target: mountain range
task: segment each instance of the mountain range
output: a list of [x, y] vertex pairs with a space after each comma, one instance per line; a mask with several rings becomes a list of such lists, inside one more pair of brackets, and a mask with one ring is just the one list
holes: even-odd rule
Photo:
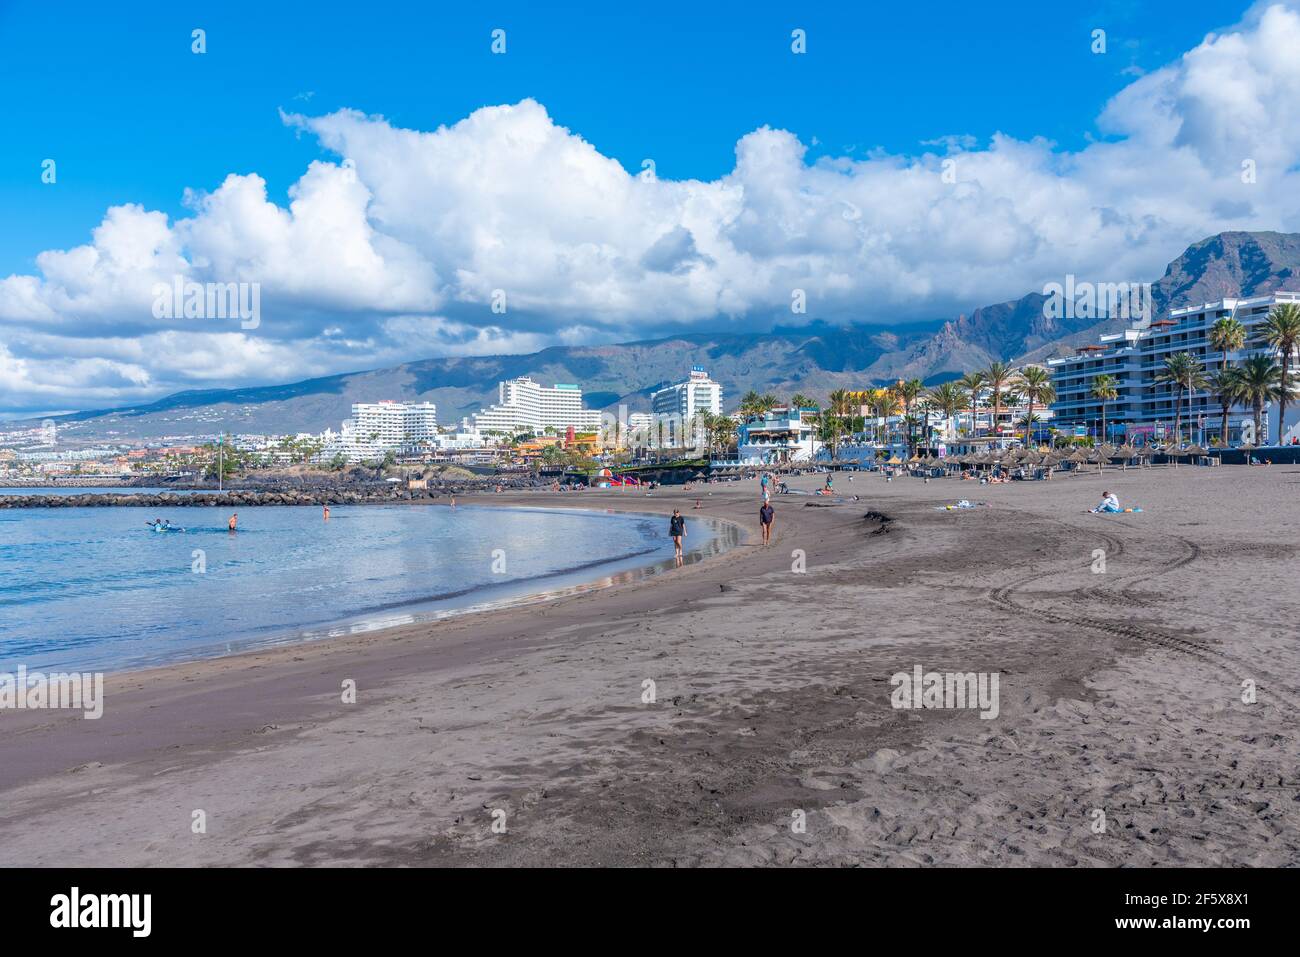
[[[623, 344], [551, 347], [529, 355], [430, 358], [383, 369], [333, 375], [289, 384], [226, 390], [185, 391], [135, 407], [74, 413], [56, 418], [63, 438], [83, 440], [211, 434], [221, 430], [243, 433], [317, 432], [348, 417], [352, 403], [386, 399], [436, 402], [441, 423], [450, 423], [495, 401], [497, 381], [527, 375], [543, 383], [581, 383], [588, 407], [647, 411], [650, 392], [683, 378], [692, 365], [703, 365], [723, 387], [727, 409], [750, 388], [786, 397], [798, 391], [820, 399], [836, 388], [861, 388], [915, 376], [932, 385], [995, 361], [1039, 361], [1124, 327], [1128, 320], [1089, 316], [1051, 318], [1041, 291], [1014, 300], [985, 306], [950, 321], [917, 324], [891, 330], [875, 325], [836, 326], [821, 322], [763, 333], [697, 333]], [[1300, 288], [1300, 235], [1271, 232], [1224, 232], [1195, 243], [1169, 264], [1163, 277], [1152, 282], [1151, 299], [1156, 316], [1183, 305]]]

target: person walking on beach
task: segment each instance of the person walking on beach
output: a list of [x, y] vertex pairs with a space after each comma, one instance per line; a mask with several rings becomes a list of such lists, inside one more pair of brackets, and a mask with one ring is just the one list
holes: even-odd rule
[[762, 544], [765, 546], [770, 544], [770, 538], [771, 530], [774, 518], [774, 510], [770, 503], [765, 501], [760, 510], [759, 514], [762, 533]]
[[683, 559], [683, 552], [682, 539], [686, 536], [685, 520], [678, 509], [674, 509], [670, 522], [670, 535], [675, 545], [675, 562], [677, 566], [681, 566]]
[[233, 532], [237, 531], [237, 522], [238, 520], [237, 513], [233, 513], [228, 520], [228, 531]]

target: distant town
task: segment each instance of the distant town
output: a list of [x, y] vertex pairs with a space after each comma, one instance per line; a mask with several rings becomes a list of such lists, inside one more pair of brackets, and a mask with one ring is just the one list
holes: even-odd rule
[[1071, 354], [1018, 370], [1003, 362], [927, 389], [918, 379], [855, 391], [838, 390], [825, 397], [747, 393], [726, 413], [724, 390], [701, 365], [690, 368], [681, 381], [651, 393], [648, 409], [603, 411], [586, 408], [580, 383], [542, 384], [526, 376], [498, 383], [498, 401], [452, 425], [440, 425], [436, 404], [387, 399], [352, 404], [350, 418], [319, 433], [180, 435], [147, 442], [106, 443], [95, 447], [61, 447], [56, 422], [0, 432], [0, 481], [27, 483], [188, 476], [200, 479], [241, 471], [299, 465], [338, 470], [352, 466], [443, 463], [501, 469], [627, 467], [642, 463], [684, 459], [719, 470], [826, 461], [866, 463], [884, 457], [968, 453], [1011, 445], [1090, 446], [1113, 441], [1133, 446], [1233, 447], [1266, 445], [1271, 414], [1286, 422], [1275, 444], [1295, 445], [1300, 438], [1279, 389], [1241, 387], [1252, 362], [1274, 369], [1279, 350], [1263, 331], [1265, 322], [1300, 305], [1300, 294], [1283, 292], [1180, 309], [1159, 320], [1144, 318]]

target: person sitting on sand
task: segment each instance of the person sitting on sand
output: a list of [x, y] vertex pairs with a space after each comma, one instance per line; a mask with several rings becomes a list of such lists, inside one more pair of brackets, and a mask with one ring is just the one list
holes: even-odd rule
[[1102, 501], [1095, 508], [1090, 511], [1093, 513], [1117, 513], [1122, 511], [1117, 496], [1111, 491], [1108, 490], [1104, 492]]

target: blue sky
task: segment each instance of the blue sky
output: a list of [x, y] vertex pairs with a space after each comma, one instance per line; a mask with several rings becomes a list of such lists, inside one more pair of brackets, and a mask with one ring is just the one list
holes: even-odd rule
[[[710, 329], [757, 330], [815, 320], [890, 326], [943, 319], [1064, 281], [1149, 282], [1189, 244], [1224, 229], [1300, 230], [1300, 0], [1263, 0], [1248, 7], [1197, 2], [814, 4], [431, 4], [146, 3], [66, 6], [0, 0], [0, 416], [129, 404], [183, 390], [277, 383], [434, 356], [532, 352], [553, 344], [590, 345]], [[260, 294], [256, 324], [158, 313], [159, 292], [178, 283], [242, 284]], [[506, 54], [492, 53], [492, 30], [506, 30]], [[205, 30], [206, 53], [191, 52], [194, 29]], [[806, 31], [806, 53], [791, 51], [794, 29]], [[42, 183], [44, 160], [56, 162], [57, 182]], [[1093, 30], [1105, 30], [1105, 52], [1096, 52]]]
[[[1104, 102], [1132, 79], [1125, 69], [1157, 66], [1242, 12], [1222, 3], [1114, 3], [1089, 6], [1037, 2], [860, 4], [749, 3], [541, 4], [416, 3], [283, 5], [245, 2], [81, 4], [74, 17], [62, 3], [0, 2], [0, 103], [6, 126], [0, 160], [0, 275], [30, 270], [36, 252], [80, 244], [110, 205], [132, 201], [179, 216], [186, 187], [214, 189], [228, 172], [260, 172], [277, 202], [321, 148], [284, 128], [277, 109], [318, 114], [347, 107], [384, 116], [397, 125], [426, 130], [457, 121], [478, 107], [535, 97], [553, 117], [634, 172], [651, 156], [661, 177], [713, 179], [732, 169], [736, 140], [764, 124], [820, 141], [810, 154], [864, 155], [874, 147], [905, 154], [921, 152], [926, 141], [948, 135], [1046, 137], [1069, 150], [1083, 145]], [[808, 31], [810, 56], [791, 57], [789, 33], [796, 26]], [[39, 162], [52, 156], [59, 164], [56, 190], [41, 184]], [[507, 56], [491, 56], [489, 34], [496, 27], [507, 29]], [[1109, 56], [1091, 54], [1090, 33], [1106, 28]], [[190, 53], [190, 31], [207, 30], [208, 53]]]

